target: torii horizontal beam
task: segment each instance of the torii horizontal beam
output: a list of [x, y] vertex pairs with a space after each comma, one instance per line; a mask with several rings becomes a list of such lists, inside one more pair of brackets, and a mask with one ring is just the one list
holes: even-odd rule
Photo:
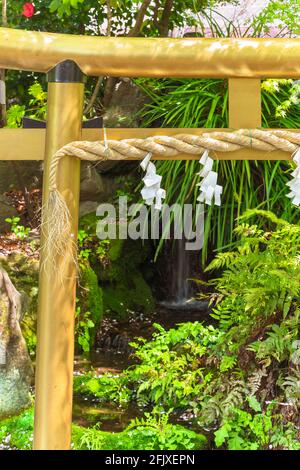
[[[110, 38], [66, 35], [0, 28], [0, 68], [44, 72], [55, 71], [49, 75], [47, 130], [0, 129], [0, 160], [43, 160], [45, 147], [43, 202], [47, 201], [49, 193], [50, 168], [54, 153], [63, 146], [74, 140], [103, 140], [102, 130], [85, 129], [81, 132], [84, 89], [82, 72], [88, 75], [204, 78], [229, 78], [229, 125], [232, 129], [261, 127], [261, 78], [300, 78], [300, 39], [245, 39], [233, 38], [221, 39], [187, 38], [180, 39], [164, 38]], [[73, 358], [76, 269], [72, 258], [67, 253], [57, 258], [57, 273], [46, 268], [52, 254], [47, 252], [47, 241], [49, 234], [46, 230], [43, 234], [41, 257], [45, 269], [40, 270], [35, 416], [34, 449], [66, 449], [70, 447], [71, 431]], [[69, 244], [73, 247], [77, 236], [80, 164], [79, 159], [67, 155], [59, 165], [57, 186], [70, 212], [71, 228]], [[217, 129], [107, 129], [107, 139], [119, 139], [157, 135], [171, 135], [181, 132], [195, 134], [212, 131]], [[211, 152], [213, 158], [230, 160], [286, 160], [291, 158], [290, 154], [280, 151], [262, 152], [252, 149], [243, 149], [231, 153]], [[72, 60], [79, 66], [67, 77], [62, 77], [61, 72], [65, 63]], [[200, 158], [197, 156], [183, 155], [174, 158], [179, 159]], [[67, 272], [63, 285], [59, 273]]]
[[233, 78], [300, 78], [300, 39], [262, 38], [225, 38], [221, 39], [201, 38], [142, 38], [81, 36], [0, 28], [0, 68], [47, 72], [62, 61], [72, 58], [86, 75], [97, 76], [105, 75], [135, 77], [142, 76], [146, 77]]
[[[1, 129], [0, 134], [0, 160], [10, 161], [13, 160], [17, 161], [44, 160], [44, 152], [45, 146], [46, 130], [42, 129]], [[229, 131], [233, 129], [222, 129], [168, 128], [108, 128], [106, 132], [107, 139], [118, 140], [134, 138], [146, 138], [150, 136], [170, 136], [182, 133], [195, 135], [199, 135], [210, 132], [221, 131]], [[231, 152], [225, 152], [211, 151], [211, 157], [218, 160], [268, 160], [272, 161], [281, 160], [291, 160], [292, 156], [290, 153], [278, 150], [270, 152], [262, 151], [249, 148], [245, 148]], [[82, 129], [82, 140], [95, 141], [103, 139], [103, 131], [100, 129]], [[199, 159], [199, 155], [194, 155], [182, 154], [171, 158], [174, 160], [194, 160]], [[170, 157], [157, 156], [153, 155], [153, 160], [163, 160], [170, 159]], [[289, 129], [293, 132], [300, 133], [300, 129]], [[133, 160], [129, 156], [128, 160]]]

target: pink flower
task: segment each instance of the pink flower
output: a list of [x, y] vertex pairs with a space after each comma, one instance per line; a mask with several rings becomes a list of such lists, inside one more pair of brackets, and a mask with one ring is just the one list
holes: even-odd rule
[[23, 6], [23, 8], [22, 15], [26, 17], [27, 18], [31, 18], [34, 14], [35, 8], [33, 4], [29, 2], [26, 2]]

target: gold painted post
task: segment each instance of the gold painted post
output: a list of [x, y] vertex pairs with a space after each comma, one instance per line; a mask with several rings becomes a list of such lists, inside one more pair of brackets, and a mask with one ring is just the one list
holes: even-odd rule
[[[41, 265], [39, 283], [38, 332], [36, 375], [36, 389], [34, 443], [34, 450], [64, 450], [70, 448], [71, 437], [74, 343], [74, 325], [76, 282], [76, 270], [70, 255], [56, 260], [56, 267], [55, 271], [50, 268], [48, 256], [53, 256], [42, 249], [40, 259]], [[51, 160], [56, 150], [69, 142], [81, 139], [81, 132], [84, 86], [82, 72], [73, 61], [64, 61], [56, 66], [48, 75], [48, 113], [44, 169], [43, 202], [47, 200], [49, 192], [49, 171]], [[66, 157], [59, 163], [58, 182], [58, 188], [67, 203], [70, 212], [72, 224], [72, 233], [70, 237], [70, 244], [77, 240], [77, 233], [80, 178], [80, 160], [73, 157]], [[41, 242], [41, 246], [50, 233], [45, 230]], [[59, 272], [64, 272], [64, 280], [60, 278]]]
[[261, 127], [261, 79], [245, 78], [230, 78], [228, 82], [229, 90], [229, 127], [237, 129], [240, 128], [250, 128], [252, 129]]

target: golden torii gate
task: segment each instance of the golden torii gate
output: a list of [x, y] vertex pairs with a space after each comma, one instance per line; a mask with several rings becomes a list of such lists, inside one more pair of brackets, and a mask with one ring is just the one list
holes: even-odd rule
[[[190, 38], [186, 39], [128, 38], [118, 37], [112, 38], [65, 35], [0, 28], [0, 68], [26, 70], [48, 73], [48, 114], [46, 131], [41, 129], [0, 129], [0, 160], [44, 160], [44, 176], [43, 201], [47, 200], [49, 189], [49, 170], [52, 157], [59, 148], [74, 140], [99, 141], [99, 129], [82, 129], [82, 116], [84, 89], [84, 74], [94, 76], [100, 75], [138, 77], [154, 77], [227, 78], [229, 82], [229, 125], [231, 129], [261, 127], [261, 93], [260, 80], [264, 78], [300, 78], [300, 39], [214, 39]], [[74, 263], [67, 257], [57, 260], [57, 266], [67, 266], [68, 274], [63, 284], [56, 274], [41, 269], [39, 283], [38, 338], [37, 356], [34, 449], [69, 449], [71, 440], [73, 362], [74, 350], [74, 325], [76, 274]], [[77, 232], [80, 172], [80, 159], [66, 156], [59, 162], [58, 188], [67, 204], [71, 215], [74, 238]], [[214, 158], [230, 160], [286, 160], [292, 158], [289, 153], [277, 150], [270, 153], [252, 149], [243, 149], [233, 152], [214, 152]], [[174, 135], [183, 129], [107, 129], [108, 139], [143, 138], [155, 135]], [[184, 133], [200, 135], [217, 129], [184, 129]], [[200, 157], [188, 155], [181, 155], [175, 159], [194, 159]], [[41, 251], [41, 263], [48, 255]]]

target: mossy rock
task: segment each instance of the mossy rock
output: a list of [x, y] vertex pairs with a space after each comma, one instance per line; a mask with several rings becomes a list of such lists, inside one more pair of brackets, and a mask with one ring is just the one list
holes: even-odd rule
[[79, 284], [79, 294], [80, 308], [83, 313], [88, 311], [91, 315], [90, 318], [94, 324], [94, 328], [90, 332], [90, 346], [92, 347], [94, 343], [96, 331], [102, 319], [104, 310], [103, 305], [103, 292], [101, 288], [98, 283], [98, 279], [96, 274], [90, 266], [88, 262], [84, 263], [86, 264], [81, 264]]
[[[141, 426], [133, 428], [129, 428], [119, 433], [113, 433], [97, 430], [93, 428], [85, 428], [72, 424], [72, 448], [75, 450], [169, 450], [168, 441], [163, 445], [160, 438], [160, 430], [147, 426]], [[23, 450], [28, 450], [32, 449], [34, 421], [32, 408], [15, 417], [0, 421], [0, 446]], [[199, 450], [207, 447], [207, 438], [203, 435], [190, 430], [182, 426], [169, 424], [166, 430], [167, 436], [171, 441], [176, 435], [176, 450]]]
[[[106, 242], [102, 259], [97, 251], [97, 242], [89, 256], [89, 262], [92, 269], [96, 273], [99, 283], [103, 290], [103, 296], [104, 312], [110, 314], [115, 314], [120, 318], [125, 318], [129, 311], [142, 311], [146, 313], [153, 311], [155, 304], [151, 289], [143, 277], [143, 266], [150, 257], [151, 253], [151, 249], [149, 241], [125, 239], [114, 239]], [[80, 229], [96, 239], [96, 227], [99, 219], [94, 212], [86, 215], [80, 219]], [[99, 247], [102, 243], [99, 239]]]
[[129, 311], [139, 310], [149, 314], [154, 310], [155, 304], [152, 292], [150, 287], [145, 280], [141, 272], [143, 264], [149, 256], [149, 245], [144, 244], [139, 240], [111, 240], [108, 252], [109, 263], [104, 266], [98, 266], [97, 273], [98, 277], [103, 284], [104, 311], [117, 313], [118, 317], [125, 318]]
[[106, 286], [103, 290], [104, 309], [106, 313], [113, 312], [117, 314], [119, 318], [126, 318], [129, 312], [137, 310], [147, 313], [151, 313], [154, 309], [155, 304], [151, 289], [142, 276], [138, 271], [135, 271], [130, 279], [130, 283], [117, 283], [113, 285]]
[[0, 258], [0, 263], [7, 272], [16, 289], [22, 294], [22, 311], [24, 313], [21, 324], [22, 333], [26, 341], [27, 346], [30, 353], [34, 353], [37, 341], [36, 336], [37, 307], [38, 293], [39, 263], [38, 259], [26, 255], [22, 253], [12, 253], [7, 256]]

